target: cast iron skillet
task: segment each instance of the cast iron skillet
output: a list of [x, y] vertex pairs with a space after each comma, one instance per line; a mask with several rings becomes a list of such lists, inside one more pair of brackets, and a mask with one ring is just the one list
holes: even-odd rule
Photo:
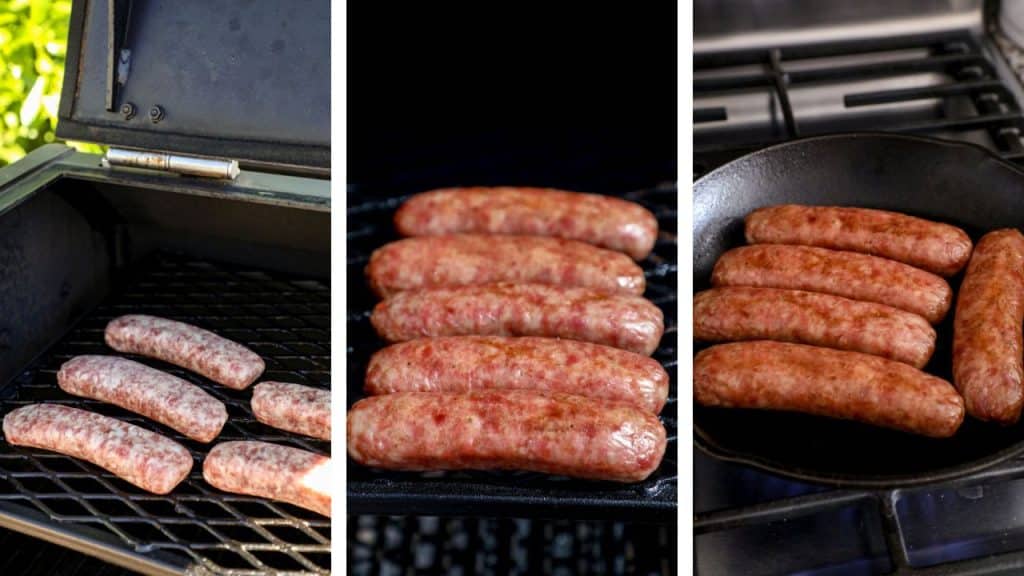
[[[694, 290], [707, 289], [715, 260], [726, 250], [743, 244], [743, 217], [755, 208], [782, 203], [857, 206], [891, 210], [959, 225], [976, 241], [986, 231], [1006, 227], [1024, 227], [1024, 172], [977, 146], [928, 138], [879, 133], [856, 133], [809, 138], [782, 144], [747, 155], [709, 173], [694, 184]], [[694, 405], [695, 444], [712, 455], [805, 480], [843, 486], [896, 487], [944, 480], [972, 473], [1024, 452], [1024, 422], [1007, 428], [967, 419], [955, 437], [948, 439], [930, 439], [855, 423], [790, 413], [701, 407]], [[953, 310], [937, 330], [936, 352], [925, 370], [950, 381]], [[959, 287], [961, 276], [949, 279], [954, 291]], [[705, 347], [697, 343], [695, 352]]]

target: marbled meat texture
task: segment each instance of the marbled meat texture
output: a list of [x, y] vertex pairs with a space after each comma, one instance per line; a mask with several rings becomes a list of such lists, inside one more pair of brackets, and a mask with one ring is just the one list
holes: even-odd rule
[[61, 389], [70, 394], [107, 402], [139, 414], [170, 427], [199, 442], [210, 442], [219, 434], [228, 417], [224, 404], [197, 386], [180, 378], [128, 359], [112, 356], [87, 355], [75, 357], [63, 364], [57, 374], [58, 383]]
[[332, 496], [331, 485], [331, 461], [329, 457], [292, 447], [257, 441], [232, 441], [218, 444], [210, 451], [203, 464], [203, 477], [210, 485], [227, 492], [249, 495], [285, 502], [330, 517]]
[[643, 270], [628, 256], [578, 241], [538, 236], [491, 236], [466, 234], [408, 238], [387, 244], [373, 253], [366, 271], [371, 287], [379, 297], [387, 297], [402, 291], [430, 288], [488, 284], [501, 282], [545, 284], [586, 287], [605, 292], [642, 295], [646, 284]]
[[577, 240], [625, 253], [637, 260], [645, 258], [653, 249], [658, 235], [658, 223], [653, 214], [639, 204], [614, 197], [542, 188], [516, 187], [469, 187], [440, 189], [415, 195], [403, 204], [396, 213], [395, 221], [398, 231], [404, 236], [427, 236], [462, 233], [550, 236]]
[[263, 382], [254, 386], [251, 407], [254, 415], [258, 421], [272, 427], [329, 441], [331, 437], [331, 397], [330, 390], [315, 388], [298, 384], [275, 382]]
[[365, 398], [352, 406], [347, 419], [348, 453], [357, 462], [370, 467], [403, 470], [486, 470], [495, 469], [522, 470], [620, 482], [644, 481], [660, 464], [666, 448], [666, 431], [655, 415], [625, 404], [609, 403], [573, 395], [516, 390], [487, 390], [464, 393], [405, 392]]
[[192, 456], [185, 447], [159, 434], [119, 420], [84, 410], [56, 404], [32, 404], [14, 410], [4, 417], [3, 428], [7, 443], [52, 451], [90, 462], [109, 471], [120, 478], [144, 490], [157, 494], [168, 494], [189, 474], [193, 464]]
[[584, 288], [573, 288], [534, 284], [504, 284], [437, 289], [401, 293], [377, 304], [370, 320], [380, 336], [392, 343], [426, 337], [468, 335], [537, 336], [565, 338], [593, 342], [649, 355], [658, 347], [664, 328], [662, 311], [657, 307], [641, 297], [608, 294]]
[[429, 392], [465, 392], [490, 389], [511, 389], [561, 392], [610, 401], [628, 403], [655, 414], [659, 413], [666, 401], [669, 389], [669, 376], [660, 363], [649, 357], [611, 347], [579, 341], [536, 337], [458, 336], [420, 339], [393, 345], [375, 353], [370, 360], [365, 382], [365, 391], [370, 395], [412, 391]]
[[244, 346], [203, 329], [184, 323], [147, 315], [127, 315], [113, 319], [107, 326], [105, 332], [106, 343], [119, 352], [135, 354], [156, 358], [199, 374], [230, 388], [241, 390], [252, 384], [265, 368], [263, 360], [256, 354]]

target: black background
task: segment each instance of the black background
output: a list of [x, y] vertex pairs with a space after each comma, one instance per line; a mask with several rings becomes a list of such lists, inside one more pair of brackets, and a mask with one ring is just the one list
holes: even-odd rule
[[522, 3], [405, 3], [349, 2], [348, 7], [347, 145], [349, 194], [392, 194], [445, 185], [502, 184], [555, 186], [584, 191], [619, 193], [676, 179], [676, 7], [674, 2], [587, 4], [552, 2], [542, 6]]

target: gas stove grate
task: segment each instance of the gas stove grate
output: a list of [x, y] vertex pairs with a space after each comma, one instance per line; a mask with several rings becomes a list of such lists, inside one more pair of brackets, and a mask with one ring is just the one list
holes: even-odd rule
[[420, 517], [387, 517], [361, 516], [348, 518], [348, 573], [355, 576], [448, 574], [452, 576], [480, 574], [521, 575], [543, 574], [568, 575], [572, 574], [666, 576], [676, 573], [676, 525], [525, 519], [487, 519]]
[[[853, 130], [872, 130], [959, 138], [972, 130], [987, 133], [983, 143], [1004, 159], [1024, 163], [1024, 144], [1021, 140], [1024, 116], [1015, 96], [1001, 80], [996, 65], [974, 36], [958, 33], [938, 36], [880, 39], [714, 54], [697, 54], [694, 58], [695, 79], [693, 85], [695, 97], [714, 99], [763, 91], [771, 99], [770, 110], [772, 129], [749, 130], [742, 127], [715, 135], [707, 131], [716, 123], [727, 122], [733, 113], [743, 114], [726, 106], [706, 105], [694, 109], [695, 137], [695, 178], [732, 159], [767, 146], [804, 136]], [[841, 104], [845, 112], [863, 112], [876, 105], [937, 102], [938, 114], [925, 118], [901, 119], [892, 115], [858, 115], [855, 121], [833, 118], [831, 123], [818, 119], [801, 123], [801, 108], [792, 102], [794, 90], [844, 85]], [[937, 74], [947, 79], [941, 83], [861, 91], [858, 82], [889, 79], [917, 74]], [[896, 57], [883, 58], [878, 62], [837, 62], [828, 58], [879, 55], [895, 52]]]
[[[327, 573], [330, 568], [330, 520], [290, 505], [217, 491], [202, 480], [202, 461], [211, 446], [191, 441], [172, 430], [113, 406], [70, 396], [57, 387], [56, 372], [63, 362], [78, 354], [117, 354], [104, 345], [103, 330], [109, 319], [127, 313], [151, 314], [192, 323], [249, 346], [265, 360], [268, 369], [260, 378], [330, 388], [330, 289], [327, 283], [217, 264], [162, 257], [150, 260], [58, 342], [2, 390], [0, 409], [4, 414], [20, 406], [37, 402], [61, 403], [89, 409], [157, 431], [188, 447], [196, 459], [191, 475], [168, 496], [156, 496], [136, 488], [93, 465], [58, 454], [0, 444], [0, 524], [36, 534], [144, 572], [175, 573], [262, 574], [271, 569], [295, 573]], [[200, 385], [227, 406], [230, 419], [216, 441], [263, 440], [330, 454], [330, 444], [274, 430], [253, 420], [249, 407], [251, 390], [241, 392], [214, 385], [184, 370], [153, 360], [132, 357]]]
[[[899, 511], [900, 502], [918, 492], [935, 490], [968, 492], [1001, 483], [1024, 478], [1024, 458], [1018, 458], [967, 477], [924, 488], [881, 490], [822, 490], [812, 485], [804, 486], [803, 494], [736, 508], [727, 508], [697, 513], [694, 518], [694, 536], [699, 539], [703, 536], [752, 528], [761, 528], [774, 523], [794, 523], [800, 519], [844, 508], [861, 505], [878, 514], [890, 566], [883, 573], [899, 576], [951, 576], [961, 574], [970, 574], [979, 576], [1014, 573], [1024, 567], [1024, 550], [984, 554], [977, 542], [969, 543], [957, 550], [957, 556], [937, 561], [914, 556], [920, 553], [909, 544], [907, 531], [899, 519], [906, 516]], [[1009, 532], [1001, 534], [1004, 540]]]
[[[526, 472], [483, 472], [405, 473], [375, 470], [348, 461], [348, 511], [353, 514], [416, 514], [453, 516], [540, 515], [644, 519], [665, 522], [675, 521], [677, 487], [676, 320], [677, 298], [677, 200], [675, 187], [667, 186], [627, 193], [624, 198], [640, 203], [652, 211], [658, 219], [661, 233], [652, 255], [642, 262], [648, 284], [645, 296], [661, 308], [665, 317], [666, 334], [654, 355], [667, 369], [671, 382], [668, 402], [660, 417], [668, 432], [669, 444], [662, 465], [646, 481], [633, 485], [581, 481]], [[397, 238], [392, 221], [395, 209], [406, 197], [351, 202], [348, 208], [348, 351], [348, 406], [361, 399], [366, 366], [371, 355], [385, 345], [376, 335], [368, 319], [377, 299], [368, 288], [363, 271], [373, 250]]]

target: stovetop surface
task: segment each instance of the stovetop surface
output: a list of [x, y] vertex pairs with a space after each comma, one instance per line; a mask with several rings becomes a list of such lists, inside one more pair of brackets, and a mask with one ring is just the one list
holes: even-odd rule
[[[1020, 71], [1024, 71], [1024, 51], [1010, 47], [995, 28], [987, 38], [958, 33], [837, 45], [817, 44], [796, 48], [694, 57], [694, 171], [697, 178], [719, 166], [752, 151], [800, 137], [849, 131], [872, 130], [919, 134], [975, 143], [1016, 164], [1023, 161]], [[800, 482], [716, 458], [694, 449], [695, 562], [698, 574], [1008, 574], [1024, 572], [1024, 458], [1010, 461], [985, 472], [953, 482], [902, 490], [859, 491]]]

